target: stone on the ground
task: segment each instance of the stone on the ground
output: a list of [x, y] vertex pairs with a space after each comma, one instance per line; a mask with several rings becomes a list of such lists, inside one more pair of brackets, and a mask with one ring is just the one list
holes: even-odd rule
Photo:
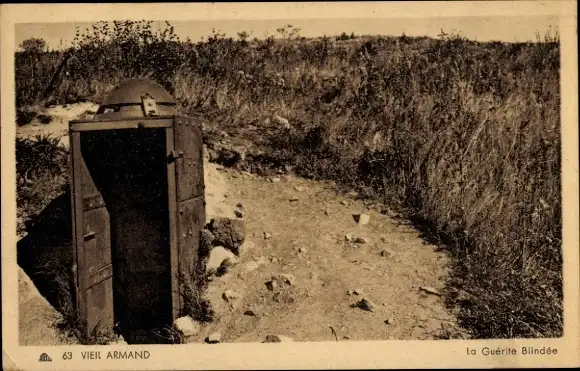
[[239, 250], [245, 240], [244, 229], [244, 225], [243, 220], [227, 218], [216, 218], [211, 220], [208, 226], [209, 231], [214, 235], [213, 245], [220, 245], [232, 251], [237, 256], [239, 256], [240, 252]]
[[361, 213], [357, 213], [359, 214], [353, 214], [353, 217], [356, 223], [360, 225], [365, 225], [369, 223], [370, 221], [370, 216], [367, 214]]
[[266, 259], [262, 256], [258, 258], [248, 262], [245, 266], [245, 271], [247, 272], [251, 272], [257, 269], [262, 265], [267, 263]]
[[291, 304], [295, 302], [294, 298], [290, 293], [286, 292], [278, 292], [274, 294], [273, 299], [275, 301], [279, 303]]
[[297, 192], [301, 192], [305, 189], [303, 187], [299, 186], [295, 186], [294, 188]]
[[349, 242], [352, 241], [353, 241], [353, 235], [351, 233], [347, 233], [346, 235], [345, 233], [345, 240]]
[[235, 265], [235, 260], [234, 262], [233, 258], [226, 258], [226, 259], [222, 261], [222, 262], [218, 268], [216, 273], [219, 276], [226, 274], [229, 270], [231, 268]]
[[226, 290], [222, 295], [223, 299], [227, 301], [227, 302], [231, 302], [236, 300], [240, 298], [241, 296], [239, 293], [233, 290]]
[[270, 256], [270, 261], [273, 263], [278, 263], [279, 261], [279, 259], [273, 256], [271, 258]]
[[247, 309], [249, 310], [244, 311], [244, 315], [251, 316], [257, 316], [257, 312], [256, 311], [252, 309]]
[[296, 280], [294, 276], [290, 274], [283, 273], [272, 277], [272, 281], [277, 281], [287, 285], [291, 286], [295, 285]]
[[361, 309], [364, 310], [373, 312], [376, 307], [376, 305], [372, 302], [369, 300], [365, 298], [362, 298], [361, 300], [356, 303], [356, 306]]
[[220, 343], [221, 339], [221, 333], [219, 332], [215, 332], [211, 334], [206, 338], [206, 342], [211, 344]]
[[354, 291], [353, 289], [353, 294], [356, 295], [363, 295], [364, 293], [363, 289], [355, 289]]
[[174, 321], [174, 325], [176, 329], [182, 333], [186, 338], [192, 336], [199, 334], [200, 330], [200, 325], [196, 322], [189, 316], [185, 316], [179, 318]]
[[209, 258], [206, 264], [206, 271], [208, 272], [217, 271], [227, 259], [231, 263], [225, 263], [234, 265], [237, 261], [236, 256], [231, 251], [226, 249], [222, 246], [216, 246], [211, 250]]
[[263, 235], [265, 240], [270, 239], [272, 236], [272, 234], [268, 232], [264, 232]]
[[299, 200], [300, 199], [296, 196], [292, 196], [289, 200], [291, 202], [295, 202]]
[[303, 247], [301, 247], [297, 250], [301, 253], [306, 253], [307, 251], [307, 249]]
[[277, 281], [275, 280], [270, 280], [265, 283], [266, 286], [269, 291], [275, 291], [277, 289], [278, 285]]
[[393, 252], [389, 250], [385, 249], [383, 249], [380, 254], [381, 256], [385, 257], [389, 257], [393, 255]]
[[395, 321], [391, 318], [388, 318], [383, 322], [388, 325], [392, 325], [394, 322]]
[[352, 290], [347, 290], [347, 295], [349, 295], [349, 296], [353, 294]]
[[281, 182], [281, 178], [276, 176], [276, 177], [269, 178], [271, 179], [269, 180], [273, 183], [276, 183]]
[[348, 206], [348, 201], [344, 200], [341, 200], [340, 203], [341, 204], [346, 206], [347, 204]]
[[290, 342], [294, 341], [290, 338], [286, 336], [280, 335], [267, 335], [264, 342], [267, 343], [289, 342]]
[[426, 286], [420, 286], [419, 289], [424, 292], [428, 294], [436, 295], [439, 296], [441, 295], [440, 292], [436, 289], [432, 287]]
[[364, 244], [368, 243], [368, 239], [364, 237], [356, 237], [354, 240], [354, 242], [360, 244]]
[[234, 211], [235, 216], [238, 218], [243, 218], [245, 215], [245, 210], [242, 203], [238, 203], [235, 208]]

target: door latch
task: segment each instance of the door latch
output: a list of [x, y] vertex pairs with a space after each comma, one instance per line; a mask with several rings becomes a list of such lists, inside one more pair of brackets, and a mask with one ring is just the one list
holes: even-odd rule
[[171, 151], [168, 156], [168, 159], [170, 163], [175, 161], [175, 160], [179, 158], [183, 158], [184, 154], [184, 152], [182, 151], [177, 151], [173, 150], [175, 151]]

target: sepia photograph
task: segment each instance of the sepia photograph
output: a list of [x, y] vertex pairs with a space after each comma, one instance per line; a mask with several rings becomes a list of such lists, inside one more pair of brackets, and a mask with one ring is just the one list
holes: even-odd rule
[[[149, 18], [109, 12], [96, 19], [79, 17], [13, 22], [11, 48], [2, 47], [2, 61], [11, 60], [13, 85], [2, 84], [2, 145], [9, 143], [14, 161], [8, 170], [3, 151], [2, 184], [10, 181], [13, 193], [2, 190], [2, 235], [12, 218], [14, 241], [2, 239], [3, 282], [10, 266], [11, 295], [3, 292], [3, 308], [14, 302], [14, 339], [19, 347], [41, 349], [31, 362], [41, 370], [71, 360], [147, 361], [159, 344], [173, 347], [201, 345], [200, 354], [229, 344], [250, 343], [330, 344], [393, 341], [453, 343], [458, 354], [502, 362], [510, 357], [560, 357], [564, 351], [547, 342], [570, 334], [577, 343], [578, 328], [565, 332], [565, 323], [578, 324], [577, 295], [565, 297], [563, 188], [577, 192], [577, 146], [572, 162], [563, 162], [564, 111], [577, 115], [577, 102], [563, 110], [563, 43], [562, 23], [563, 2], [547, 11], [478, 14], [376, 13], [372, 17], [356, 15], [356, 3], [334, 3], [332, 9], [352, 9], [337, 16], [300, 17], [296, 11], [276, 16], [221, 18], [215, 13], [229, 4], [201, 4], [211, 16], [192, 19], [149, 11]], [[578, 281], [578, 239], [567, 242], [575, 265], [572, 280]], [[577, 121], [568, 132], [577, 145]], [[12, 197], [14, 211], [6, 211], [5, 197]], [[572, 214], [572, 234], [577, 237], [577, 215]], [[480, 340], [506, 341], [489, 346], [478, 345]], [[566, 163], [576, 172], [563, 179]], [[63, 346], [74, 350], [50, 353], [52, 348]], [[327, 4], [295, 3], [296, 8]], [[578, 363], [578, 351], [565, 356]], [[565, 317], [565, 298], [573, 308]], [[535, 341], [516, 346], [515, 339]], [[242, 362], [219, 367], [245, 367]], [[417, 11], [421, 3], [406, 3]], [[577, 101], [576, 89], [567, 99]], [[14, 116], [4, 115], [9, 104]], [[570, 68], [577, 70], [577, 54]]]

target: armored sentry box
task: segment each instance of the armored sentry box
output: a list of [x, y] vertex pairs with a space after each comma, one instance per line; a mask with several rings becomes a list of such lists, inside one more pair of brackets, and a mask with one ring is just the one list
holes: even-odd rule
[[121, 84], [108, 94], [92, 120], [70, 121], [72, 207], [74, 260], [73, 269], [78, 317], [87, 337], [118, 327], [126, 340], [134, 334], [149, 333], [171, 324], [184, 308], [184, 294], [192, 284], [200, 238], [200, 232], [205, 223], [205, 209], [201, 126], [198, 119], [177, 115], [174, 98], [159, 84], [147, 79], [132, 79]]

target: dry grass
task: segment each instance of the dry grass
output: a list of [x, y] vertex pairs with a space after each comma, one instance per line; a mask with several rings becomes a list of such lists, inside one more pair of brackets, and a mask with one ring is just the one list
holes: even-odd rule
[[[426, 233], [448, 247], [455, 258], [454, 276], [450, 278], [449, 288], [465, 290], [473, 298], [461, 306], [460, 319], [476, 338], [551, 337], [562, 336], [562, 266], [561, 241], [559, 39], [549, 37], [536, 43], [478, 43], [454, 37], [443, 40], [424, 38], [363, 37], [345, 41], [328, 38], [306, 40], [301, 38], [257, 41], [235, 40], [216, 34], [197, 44], [178, 41], [169, 25], [164, 34], [153, 34], [146, 23], [117, 23], [113, 29], [97, 26], [92, 34], [79, 38], [67, 66], [68, 78], [62, 80], [49, 101], [59, 104], [87, 99], [99, 101], [112, 85], [128, 77], [144, 76], [156, 79], [177, 97], [184, 111], [204, 116], [212, 129], [224, 130], [232, 136], [249, 138], [266, 149], [273, 162], [291, 164], [302, 176], [338, 179], [345, 185], [362, 188], [366, 193], [406, 212]], [[17, 98], [18, 106], [37, 104], [60, 59], [58, 52], [33, 57], [23, 53], [16, 55]], [[272, 119], [276, 114], [289, 120], [291, 128], [282, 128]], [[31, 202], [25, 196], [20, 203]]]

